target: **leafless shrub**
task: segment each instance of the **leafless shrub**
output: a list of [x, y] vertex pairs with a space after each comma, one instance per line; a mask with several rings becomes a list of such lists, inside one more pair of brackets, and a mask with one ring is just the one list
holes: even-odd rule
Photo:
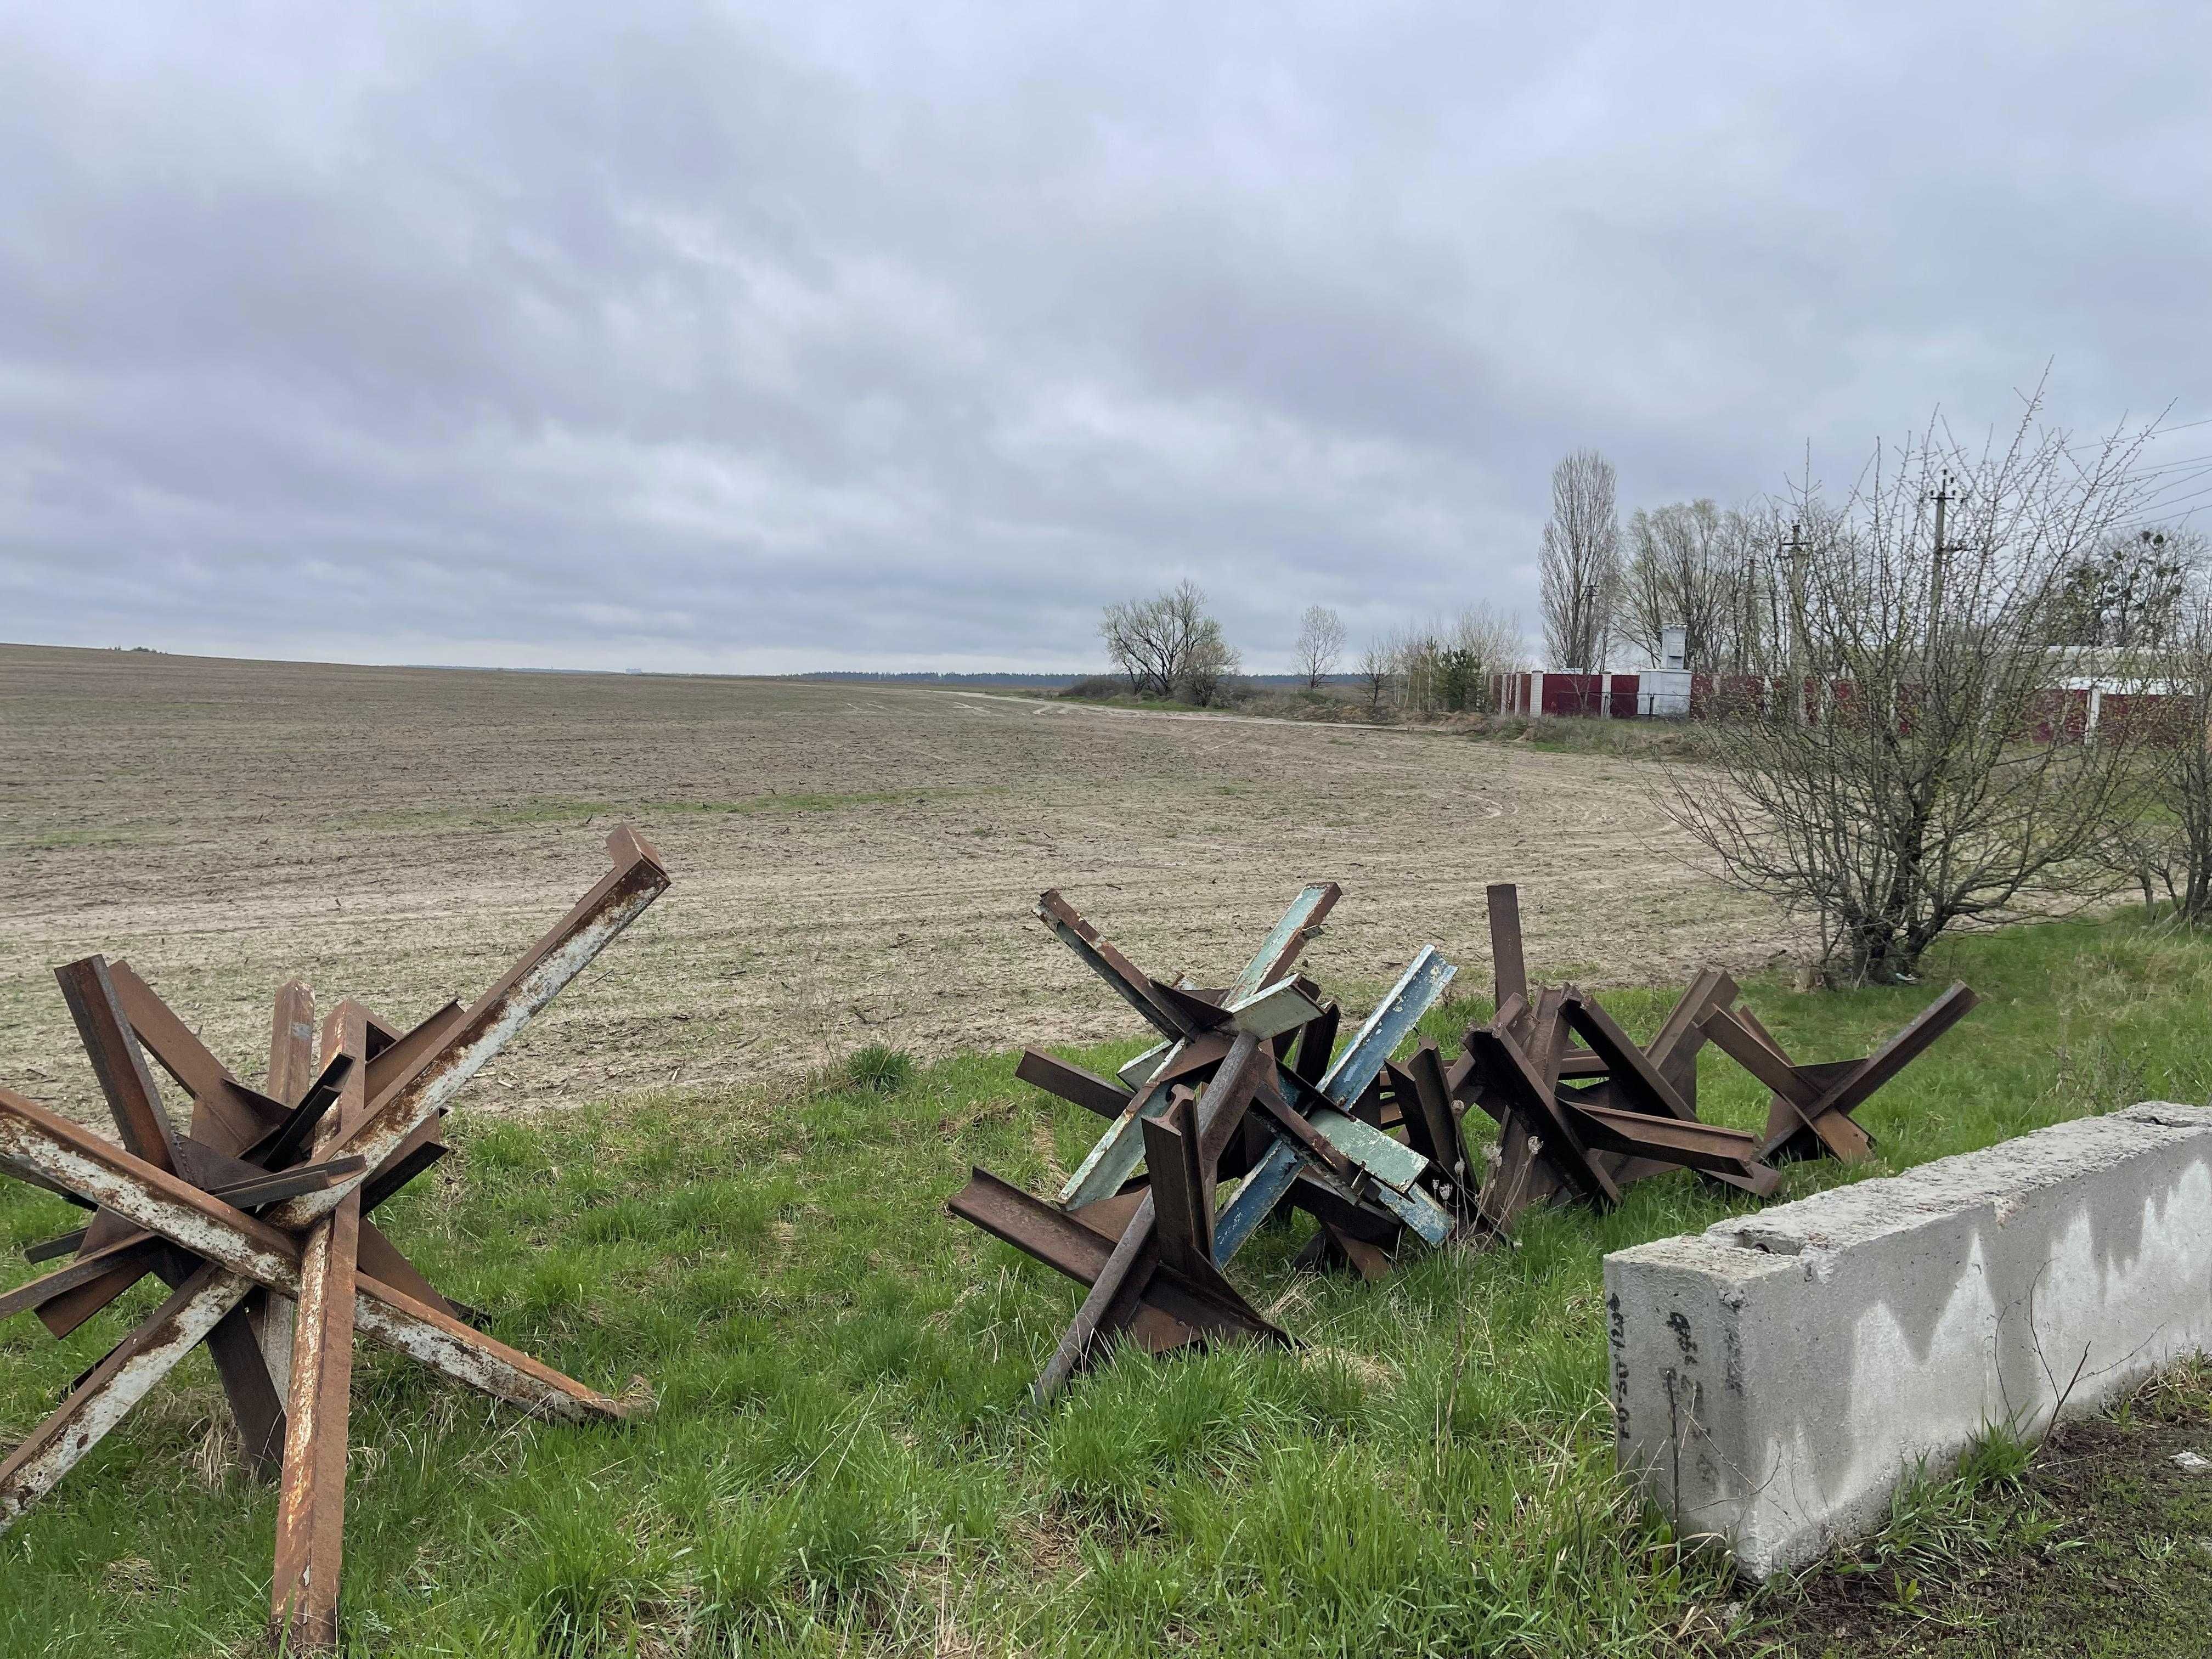
[[[2138, 732], [2069, 730], [2069, 706], [2053, 690], [2053, 644], [2069, 570], [2142, 499], [2130, 470], [2149, 428], [2078, 446], [2041, 423], [2039, 388], [2014, 431], [1970, 453], [1938, 423], [1894, 453], [1880, 450], [1842, 504], [1827, 503], [1808, 478], [1794, 503], [1803, 536], [1787, 570], [1785, 631], [1777, 647], [1788, 688], [1760, 719], [1715, 723], [1710, 742], [1730, 787], [1684, 776], [1664, 793], [1664, 805], [1735, 884], [1818, 916], [1822, 944], [1821, 976], [1833, 983], [1911, 980], [1924, 951], [1948, 930], [2013, 921], [2098, 888], [2087, 860], [2131, 786]], [[1939, 489], [1953, 508], [1938, 550], [1934, 520]]]

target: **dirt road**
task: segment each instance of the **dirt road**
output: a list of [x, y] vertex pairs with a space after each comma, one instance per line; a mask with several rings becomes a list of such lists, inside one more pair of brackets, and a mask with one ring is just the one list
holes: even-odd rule
[[757, 1083], [876, 1041], [924, 1053], [1133, 1035], [1132, 1022], [1030, 915], [1036, 892], [1056, 884], [1145, 965], [1220, 979], [1304, 880], [1335, 878], [1347, 894], [1308, 963], [1334, 988], [1371, 995], [1422, 942], [1437, 942], [1476, 987], [1489, 982], [1481, 890], [1500, 878], [1521, 882], [1534, 967], [1547, 976], [1663, 979], [1708, 959], [1757, 966], [1794, 942], [1783, 919], [1694, 873], [1683, 841], [1650, 807], [1645, 765], [1414, 733], [1124, 715], [990, 696], [743, 680], [336, 667], [0, 646], [0, 1084], [81, 1111], [94, 1093], [50, 969], [93, 950], [130, 959], [245, 1076], [262, 1073], [270, 993], [291, 973], [404, 1024], [451, 995], [467, 1000], [599, 874], [605, 830], [634, 821], [661, 846], [677, 885], [493, 1071], [480, 1101], [551, 1102], [658, 1087]]

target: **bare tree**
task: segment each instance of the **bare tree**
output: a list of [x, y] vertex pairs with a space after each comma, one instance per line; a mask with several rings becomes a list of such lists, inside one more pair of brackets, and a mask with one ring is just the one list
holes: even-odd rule
[[[1820, 927], [1822, 975], [1831, 983], [1909, 981], [1927, 949], [1947, 931], [2013, 921], [2094, 887], [2083, 863], [2130, 782], [2132, 733], [2124, 728], [2069, 742], [2050, 646], [2070, 568], [2141, 501], [2142, 486], [2129, 474], [2148, 429], [2080, 446], [2041, 424], [2039, 389], [2014, 433], [1970, 453], [1938, 426], [1893, 456], [1880, 451], [1847, 501], [1832, 508], [1808, 483], [1795, 507], [1807, 550], [1792, 562], [1788, 586], [1792, 692], [1766, 719], [1716, 723], [1708, 731], [1728, 787], [1685, 775], [1664, 793], [1667, 810], [1711, 854], [1729, 881], [1815, 915]], [[1941, 489], [1952, 512], [1939, 544], [1931, 504]]]
[[1764, 507], [1721, 509], [1709, 498], [1634, 512], [1628, 521], [1626, 563], [1615, 622], [1617, 635], [1656, 665], [1661, 661], [1665, 629], [1680, 626], [1685, 632], [1686, 667], [1699, 674], [1740, 675], [1776, 671], [1778, 578], [1790, 556], [1775, 513]]
[[1719, 611], [1695, 668], [1715, 675], [1743, 676], [1784, 672], [1781, 661], [1787, 631], [1784, 622], [1793, 556], [1784, 528], [1785, 518], [1770, 502], [1729, 510], [1721, 515], [1716, 548], [1722, 591]]
[[1301, 630], [1294, 647], [1293, 661], [1296, 671], [1305, 677], [1308, 689], [1316, 689], [1333, 672], [1346, 642], [1346, 629], [1334, 610], [1316, 604], [1306, 608], [1301, 620]]
[[2066, 573], [2057, 622], [2056, 642], [2079, 647], [2133, 649], [2161, 646], [2197, 619], [2192, 611], [2185, 617], [2185, 596], [2204, 567], [2206, 550], [2202, 535], [2160, 527], [2115, 531], [2083, 554]]
[[1418, 624], [1395, 632], [1390, 638], [1395, 678], [1402, 704], [1410, 712], [1427, 714], [1444, 706], [1443, 680], [1446, 671], [1447, 647], [1440, 629], [1432, 623]]
[[[2212, 923], [2212, 600], [2200, 588], [2180, 598], [2160, 625], [2156, 648], [2102, 652], [2108, 678], [2113, 670], [2141, 675], [2141, 690], [2153, 694], [2134, 707], [2106, 696], [2103, 726], [2118, 721], [2142, 725], [2137, 797], [2115, 811], [2105, 854], [2109, 866], [2138, 884], [2148, 910], [2165, 900], [2179, 920], [2195, 928]], [[2160, 543], [2187, 558], [2202, 551], [2201, 538], [2163, 532]]]
[[1434, 684], [1437, 705], [1453, 712], [1486, 708], [1492, 675], [1519, 669], [1528, 654], [1518, 616], [1484, 602], [1461, 610], [1448, 630], [1436, 629]]
[[1455, 647], [1470, 653], [1482, 674], [1517, 671], [1527, 665], [1530, 655], [1520, 615], [1485, 601], [1462, 609], [1454, 620], [1450, 636]]
[[1419, 714], [1472, 711], [1485, 706], [1490, 674], [1519, 667], [1527, 653], [1518, 617], [1486, 602], [1463, 609], [1449, 623], [1431, 620], [1392, 632], [1381, 641], [1389, 658], [1390, 678], [1405, 708]]
[[1235, 647], [1228, 644], [1218, 623], [1209, 617], [1202, 620], [1181, 670], [1174, 682], [1176, 698], [1198, 707], [1206, 707], [1223, 700], [1230, 682], [1241, 667], [1241, 656]]
[[1111, 660], [1128, 679], [1133, 694], [1210, 701], [1224, 677], [1236, 670], [1237, 655], [1226, 642], [1218, 622], [1206, 614], [1205, 595], [1194, 582], [1186, 578], [1175, 588], [1148, 599], [1118, 603], [1106, 607], [1100, 629]]
[[1686, 667], [1708, 672], [1712, 646], [1723, 630], [1733, 583], [1728, 559], [1735, 548], [1723, 537], [1723, 515], [1711, 499], [1702, 499], [1632, 513], [1628, 524], [1628, 557], [1615, 627], [1624, 641], [1643, 651], [1651, 663], [1660, 665], [1664, 630], [1674, 626], [1685, 629]]
[[1370, 715], [1379, 715], [1383, 700], [1394, 688], [1403, 654], [1401, 641], [1388, 635], [1372, 637], [1362, 651], [1358, 667], [1358, 682], [1368, 690]]
[[1540, 599], [1547, 653], [1551, 663], [1565, 672], [1589, 673], [1604, 667], [1621, 576], [1613, 466], [1595, 450], [1577, 450], [1559, 461], [1552, 473], [1553, 510], [1543, 532], [1540, 556]]

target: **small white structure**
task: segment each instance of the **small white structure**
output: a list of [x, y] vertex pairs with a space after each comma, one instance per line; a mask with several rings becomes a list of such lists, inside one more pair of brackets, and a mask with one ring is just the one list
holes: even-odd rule
[[1898, 1482], [1923, 1462], [1936, 1472], [1993, 1425], [2033, 1435], [2054, 1417], [2087, 1413], [2180, 1357], [2212, 1347], [2212, 1109], [2156, 1103], [2055, 1126], [1981, 1152], [1841, 1188], [1607, 1257], [1604, 1267], [1619, 1461], [1686, 1534], [1725, 1543], [1742, 1572], [1756, 1577], [1817, 1558], [1834, 1541], [1879, 1526]]
[[1637, 678], [1638, 714], [1643, 716], [1686, 718], [1692, 713], [1692, 676], [1686, 669], [1672, 668], [1643, 671]]
[[1692, 677], [1687, 664], [1686, 627], [1677, 624], [1662, 629], [1657, 665], [1641, 672], [1638, 678], [1638, 714], [1648, 717], [1687, 718], [1692, 711]]

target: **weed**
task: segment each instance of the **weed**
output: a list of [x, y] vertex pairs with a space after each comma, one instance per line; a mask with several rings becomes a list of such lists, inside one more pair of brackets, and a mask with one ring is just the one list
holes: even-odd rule
[[880, 1095], [893, 1094], [907, 1086], [915, 1073], [915, 1065], [911, 1056], [901, 1050], [880, 1045], [872, 1045], [856, 1051], [845, 1061], [845, 1077], [854, 1087]]

